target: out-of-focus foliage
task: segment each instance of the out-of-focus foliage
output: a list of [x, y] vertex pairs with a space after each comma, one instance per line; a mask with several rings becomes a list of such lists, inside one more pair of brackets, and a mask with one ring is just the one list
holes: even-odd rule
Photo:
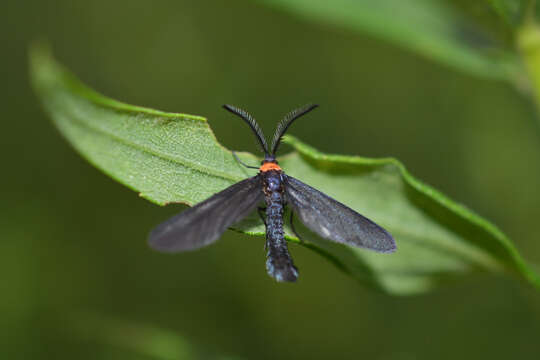
[[241, 360], [237, 357], [215, 354], [210, 350], [189, 343], [182, 335], [170, 330], [155, 327], [151, 325], [122, 320], [112, 317], [94, 313], [79, 313], [68, 314], [66, 329], [72, 332], [75, 337], [79, 337], [85, 341], [101, 346], [108, 346], [113, 349], [127, 353], [130, 359], [145, 358], [168, 360], [196, 360], [200, 359], [213, 360]]
[[[452, 1], [442, 0], [381, 0], [377, 1], [363, 0], [354, 1], [348, 0], [327, 1], [321, 0], [259, 0], [274, 7], [287, 10], [306, 18], [346, 27], [358, 31], [369, 33], [379, 38], [393, 42], [426, 57], [440, 62], [462, 71], [486, 77], [511, 80], [521, 74], [519, 60], [512, 48], [492, 32], [473, 21], [465, 9], [471, 5], [460, 9]], [[514, 19], [519, 10], [503, 1], [493, 1], [493, 6], [506, 20]]]
[[467, 73], [490, 78], [508, 80], [525, 93], [533, 93], [533, 99], [540, 105], [540, 31], [537, 24], [538, 12], [535, 0], [476, 0], [472, 1], [426, 0], [382, 0], [378, 1], [362, 0], [355, 1], [341, 0], [330, 2], [322, 0], [257, 0], [262, 3], [294, 13], [301, 17], [348, 28], [360, 32], [364, 32], [406, 48], [422, 56]]
[[509, 24], [513, 26], [518, 26], [522, 21], [525, 14], [528, 2], [529, 4], [532, 1], [525, 0], [478, 0], [474, 1], [471, 1], [471, 3], [480, 3], [483, 1], [489, 3], [494, 9], [501, 17], [505, 21]]

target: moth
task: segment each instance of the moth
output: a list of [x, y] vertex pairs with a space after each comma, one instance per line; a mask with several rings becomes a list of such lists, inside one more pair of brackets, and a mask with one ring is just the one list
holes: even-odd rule
[[[295, 282], [298, 277], [298, 271], [289, 252], [284, 233], [284, 207], [290, 205], [292, 226], [292, 213], [296, 214], [305, 226], [323, 238], [339, 243], [371, 250], [382, 253], [394, 252], [397, 248], [393, 237], [382, 227], [343, 204], [293, 177], [286, 175], [279, 165], [276, 156], [282, 137], [294, 121], [318, 106], [309, 104], [288, 113], [278, 124], [270, 147], [269, 148], [262, 130], [254, 118], [247, 112], [231, 105], [222, 106], [227, 110], [243, 119], [251, 128], [264, 154], [260, 167], [243, 166], [258, 169], [257, 175], [246, 179], [231, 186], [162, 223], [152, 230], [149, 236], [149, 243], [152, 248], [164, 252], [179, 252], [197, 249], [214, 242], [231, 226], [257, 209], [266, 229], [266, 240], [265, 247], [267, 252], [266, 269], [269, 275], [279, 282]], [[265, 206], [259, 207], [262, 202]]]

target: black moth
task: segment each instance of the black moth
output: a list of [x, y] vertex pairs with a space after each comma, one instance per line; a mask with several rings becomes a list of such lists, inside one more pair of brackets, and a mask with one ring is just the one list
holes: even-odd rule
[[[177, 252], [197, 249], [216, 241], [228, 227], [241, 220], [257, 208], [266, 227], [267, 273], [278, 281], [296, 282], [298, 272], [289, 253], [283, 230], [283, 214], [286, 203], [292, 208], [291, 219], [293, 211], [307, 227], [322, 237], [335, 242], [369, 249], [383, 253], [395, 252], [396, 244], [391, 235], [381, 227], [343, 204], [294, 178], [285, 174], [279, 166], [275, 157], [282, 137], [289, 127], [296, 119], [317, 107], [317, 105], [307, 105], [288, 113], [278, 125], [270, 149], [267, 144], [263, 132], [253, 117], [245, 111], [230, 105], [224, 105], [225, 109], [239, 116], [251, 127], [265, 155], [257, 175], [239, 182], [212, 196], [206, 200], [160, 224], [150, 233], [149, 243], [152, 248], [166, 252]], [[265, 209], [257, 206], [264, 200], [266, 204]]]

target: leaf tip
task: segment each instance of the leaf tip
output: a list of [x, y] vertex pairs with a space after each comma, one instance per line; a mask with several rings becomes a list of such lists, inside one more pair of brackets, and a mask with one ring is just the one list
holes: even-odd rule
[[31, 70], [36, 70], [37, 66], [50, 61], [53, 57], [51, 47], [47, 41], [43, 39], [38, 39], [31, 41], [28, 47], [28, 53]]

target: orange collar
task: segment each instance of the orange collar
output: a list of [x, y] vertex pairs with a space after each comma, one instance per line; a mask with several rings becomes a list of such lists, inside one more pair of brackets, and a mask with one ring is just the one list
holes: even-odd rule
[[280, 171], [281, 170], [280, 166], [276, 163], [272, 162], [267, 162], [263, 164], [259, 167], [260, 172], [266, 172], [272, 170]]

